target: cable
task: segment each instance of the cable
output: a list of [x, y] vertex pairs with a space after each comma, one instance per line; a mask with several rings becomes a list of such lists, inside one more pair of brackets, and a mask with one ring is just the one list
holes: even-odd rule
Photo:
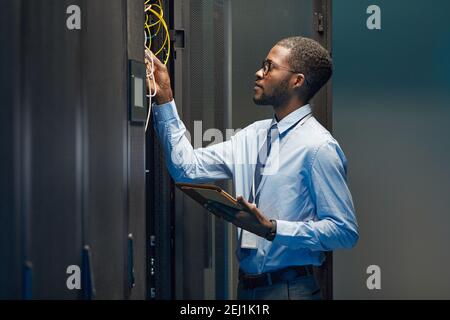
[[163, 64], [167, 64], [170, 54], [171, 47], [170, 44], [170, 38], [169, 31], [167, 25], [161, 15], [150, 7], [146, 7], [146, 11], [149, 11], [158, 18], [164, 29], [165, 29], [166, 35], [163, 45], [155, 53], [155, 55], [157, 55], [162, 52], [162, 51], [165, 47], [167, 44], [167, 53]]
[[[146, 18], [144, 27], [145, 37], [145, 47], [150, 50], [152, 49], [152, 38], [159, 34], [161, 27], [161, 25], [165, 32], [165, 35], [163, 44], [160, 48], [152, 50], [157, 57], [162, 51], [166, 53], [162, 60], [164, 64], [167, 64], [171, 51], [171, 44], [169, 31], [166, 23], [164, 19], [164, 13], [162, 4], [161, 0], [157, 0], [158, 4], [150, 4], [151, 0], [147, 0], [145, 3], [145, 8]], [[152, 33], [152, 29], [156, 29], [157, 27], [156, 32]]]
[[[171, 43], [169, 31], [166, 23], [164, 19], [164, 13], [161, 0], [157, 0], [158, 4], [154, 3], [150, 4], [151, 0], [146, 0], [144, 4], [145, 8], [145, 22], [144, 26], [145, 46], [146, 50], [145, 55], [147, 61], [151, 62], [150, 73], [147, 69], [147, 82], [152, 81], [153, 83], [154, 92], [151, 92], [151, 87], [150, 85], [148, 99], [149, 97], [149, 105], [147, 118], [145, 127], [145, 131], [147, 131], [151, 113], [152, 99], [157, 94], [156, 83], [154, 75], [154, 59], [150, 52], [151, 51], [155, 52], [155, 56], [163, 52], [166, 53], [164, 59], [161, 59], [165, 65], [168, 63], [171, 51]], [[152, 38], [156, 37], [160, 32], [161, 28], [164, 29], [165, 33], [164, 41], [161, 47], [156, 50], [152, 50], [153, 43]], [[152, 33], [152, 29], [156, 29], [156, 33]]]

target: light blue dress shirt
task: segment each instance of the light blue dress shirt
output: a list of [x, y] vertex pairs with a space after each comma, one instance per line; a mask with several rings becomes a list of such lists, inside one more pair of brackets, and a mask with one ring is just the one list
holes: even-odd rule
[[[290, 266], [309, 265], [321, 265], [324, 259], [324, 251], [353, 247], [358, 239], [358, 229], [351, 195], [346, 181], [347, 161], [338, 143], [331, 135], [313, 116], [304, 117], [312, 112], [309, 104], [294, 111], [277, 123], [279, 136], [273, 145], [267, 161], [268, 170], [262, 178], [258, 189], [259, 195], [259, 208], [267, 218], [277, 220], [277, 234], [272, 242], [257, 236], [256, 249], [237, 248], [237, 256], [242, 270], [247, 273], [256, 274]], [[154, 124], [157, 135], [164, 149], [168, 169], [175, 182], [204, 183], [227, 179], [233, 179], [236, 195], [242, 195], [247, 199], [251, 198], [252, 187], [258, 152], [264, 144], [268, 130], [275, 119], [258, 121], [239, 131], [227, 141], [195, 150], [185, 136], [186, 128], [178, 116], [175, 101], [158, 106], [153, 106]], [[304, 121], [296, 124], [303, 117]]]

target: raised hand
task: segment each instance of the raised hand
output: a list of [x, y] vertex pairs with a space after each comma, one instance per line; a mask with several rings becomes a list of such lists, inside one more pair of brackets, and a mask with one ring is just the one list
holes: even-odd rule
[[[147, 78], [147, 85], [151, 92], [156, 92], [155, 99], [157, 104], [161, 105], [162, 104], [169, 102], [173, 99], [173, 95], [171, 87], [171, 83], [169, 74], [167, 68], [150, 50], [146, 49], [145, 54], [145, 61], [147, 70], [147, 74], [151, 76]], [[151, 78], [152, 64], [152, 58], [153, 60], [153, 75], [154, 79]]]

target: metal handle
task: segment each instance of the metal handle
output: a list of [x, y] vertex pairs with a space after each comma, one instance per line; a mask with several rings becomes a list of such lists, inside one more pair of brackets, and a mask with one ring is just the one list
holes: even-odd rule
[[32, 298], [32, 272], [33, 266], [31, 262], [26, 260], [23, 269], [23, 282], [22, 295], [24, 300], [31, 300]]
[[86, 300], [91, 300], [96, 297], [95, 296], [95, 290], [93, 272], [91, 260], [92, 260], [90, 247], [86, 244], [83, 249], [82, 260], [83, 270], [82, 274], [83, 282], [83, 298]]
[[133, 246], [133, 235], [130, 233], [128, 236], [128, 285], [129, 289], [132, 289], [135, 285], [134, 266], [134, 256], [133, 251], [134, 253]]

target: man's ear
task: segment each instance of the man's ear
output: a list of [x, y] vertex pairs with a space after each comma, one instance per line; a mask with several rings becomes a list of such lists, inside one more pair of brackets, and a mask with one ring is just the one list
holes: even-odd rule
[[298, 90], [299, 89], [305, 84], [305, 79], [306, 79], [304, 75], [300, 73], [296, 74], [295, 75], [294, 89]]

